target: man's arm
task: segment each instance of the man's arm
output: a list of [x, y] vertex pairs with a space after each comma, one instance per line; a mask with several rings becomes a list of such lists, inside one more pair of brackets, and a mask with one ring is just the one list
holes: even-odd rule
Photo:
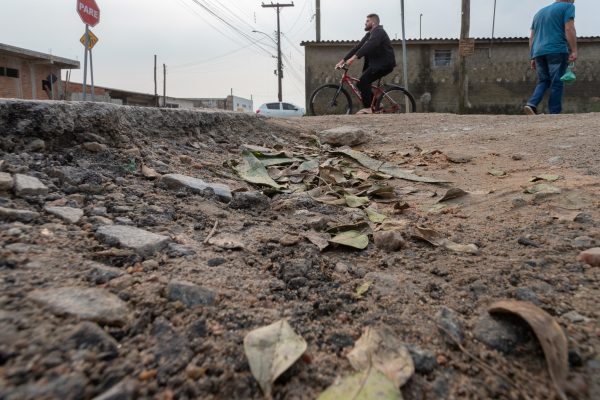
[[576, 61], [578, 56], [577, 42], [577, 38], [575, 24], [573, 18], [565, 24], [565, 30], [566, 36], [569, 46], [570, 52], [569, 57], [569, 61], [572, 62]]
[[534, 30], [532, 29], [530, 30], [529, 45], [530, 51], [530, 55], [531, 61], [530, 59], [531, 69], [535, 70], [536, 68], [536, 64], [535, 59], [531, 58], [532, 54], [534, 37]]
[[367, 56], [375, 51], [381, 44], [385, 36], [385, 32], [381, 29], [374, 29], [371, 33], [368, 39], [364, 44], [356, 53], [357, 58], [361, 58]]
[[366, 34], [359, 43], [359, 44], [354, 47], [347, 55], [336, 64], [336, 68], [340, 68], [345, 64], [351, 65], [354, 60], [356, 59], [355, 55], [361, 48], [365, 43], [368, 40], [369, 34]]

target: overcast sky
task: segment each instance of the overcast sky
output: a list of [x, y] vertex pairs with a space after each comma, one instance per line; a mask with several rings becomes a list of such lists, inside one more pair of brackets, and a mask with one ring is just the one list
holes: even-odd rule
[[[234, 94], [248, 98], [253, 95], [256, 109], [260, 104], [277, 99], [277, 79], [273, 72], [276, 67], [274, 44], [270, 38], [251, 31], [256, 30], [272, 35], [276, 28], [275, 9], [261, 8], [261, 0], [96, 0], [101, 10], [101, 21], [92, 31], [101, 39], [94, 49], [94, 72], [97, 85], [149, 93], [154, 92], [153, 73], [153, 56], [157, 53], [160, 66], [167, 63], [167, 95], [178, 97], [224, 97], [233, 89]], [[83, 46], [78, 42], [85, 28], [76, 12], [76, 0], [1, 0], [0, 25], [0, 42], [83, 61]], [[356, 40], [362, 37], [365, 14], [377, 12], [391, 38], [401, 37], [400, 0], [322, 0], [322, 40]], [[299, 42], [315, 39], [314, 0], [294, 0], [295, 7], [282, 9], [282, 43], [285, 60], [284, 99], [304, 107], [304, 52]], [[423, 14], [422, 37], [458, 37], [460, 29], [460, 0], [405, 0], [407, 38], [419, 38], [419, 14]], [[538, 9], [552, 2], [552, 0], [497, 0], [496, 36], [527, 36], [532, 17]], [[596, 0], [578, 0], [576, 24], [579, 36], [600, 36], [597, 19], [600, 14], [600, 2]], [[471, 37], [489, 37], [491, 33], [494, 0], [472, 0]], [[233, 30], [199, 5], [205, 4], [243, 33]], [[82, 82], [83, 69], [73, 73], [72, 80]], [[261, 40], [262, 49], [251, 44], [251, 40]], [[162, 93], [162, 70], [159, 85]]]

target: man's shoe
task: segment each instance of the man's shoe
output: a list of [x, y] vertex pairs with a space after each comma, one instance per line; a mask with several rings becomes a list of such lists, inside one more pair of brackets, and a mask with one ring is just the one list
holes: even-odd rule
[[525, 105], [523, 109], [525, 114], [528, 115], [538, 115], [536, 107], [529, 105]]
[[360, 110], [356, 113], [359, 115], [362, 114], [372, 114], [373, 112], [371, 108], [364, 108]]

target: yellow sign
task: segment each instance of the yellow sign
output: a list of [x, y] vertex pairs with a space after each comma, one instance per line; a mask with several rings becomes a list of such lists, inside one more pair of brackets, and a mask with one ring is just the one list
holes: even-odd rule
[[[89, 40], [88, 49], [90, 49], [90, 50], [96, 45], [99, 40], [98, 37], [94, 35], [94, 33], [90, 30], [88, 30], [89, 34]], [[85, 46], [85, 34], [80, 38], [80, 42]]]

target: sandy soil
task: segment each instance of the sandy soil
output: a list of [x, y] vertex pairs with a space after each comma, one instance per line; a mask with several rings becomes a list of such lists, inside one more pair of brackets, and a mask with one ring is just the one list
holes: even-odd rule
[[[410, 347], [418, 371], [402, 389], [404, 399], [550, 399], [555, 395], [542, 352], [532, 333], [521, 320], [490, 320], [486, 309], [496, 300], [515, 299], [532, 302], [557, 319], [568, 337], [570, 398], [600, 399], [600, 270], [575, 260], [582, 250], [600, 246], [600, 114], [552, 116], [459, 116], [440, 114], [391, 116], [313, 117], [268, 121], [266, 130], [249, 134], [232, 125], [228, 136], [211, 137], [201, 144], [188, 137], [145, 138], [131, 133], [129, 149], [112, 146], [98, 153], [85, 150], [76, 142], [51, 151], [26, 149], [35, 138], [12, 138], [2, 143], [2, 171], [35, 175], [51, 188], [49, 195], [26, 199], [9, 192], [2, 194], [0, 207], [40, 212], [31, 222], [0, 222], [0, 398], [93, 398], [112, 388], [126, 398], [229, 399], [263, 398], [243, 353], [243, 338], [249, 331], [284, 318], [308, 343], [307, 353], [274, 383], [275, 399], [314, 399], [338, 378], [353, 372], [346, 356], [366, 326], [387, 325]], [[355, 148], [377, 158], [452, 183], [435, 185], [393, 179], [388, 182], [408, 208], [399, 213], [391, 204], [378, 204], [378, 211], [413, 226], [431, 228], [458, 244], [476, 244], [479, 255], [458, 253], [414, 239], [407, 227], [403, 249], [389, 253], [371, 244], [363, 251], [332, 247], [322, 251], [301, 236], [316, 225], [358, 221], [363, 211], [322, 204], [303, 196], [281, 195], [234, 207], [206, 193], [167, 189], [140, 174], [140, 161], [162, 173], [179, 173], [229, 185], [235, 191], [260, 189], [239, 180], [226, 162], [240, 159], [240, 143], [296, 150], [313, 145], [316, 132], [344, 125], [360, 127], [372, 134], [370, 142]], [[107, 337], [84, 330], [79, 317], [57, 313], [30, 295], [34, 289], [59, 287], [98, 288], [121, 299], [128, 309], [125, 324], [99, 324]], [[94, 234], [103, 221], [96, 217], [166, 235], [176, 244], [145, 257], [107, 245]], [[192, 308], [169, 298], [167, 284], [182, 279], [212, 291], [216, 300]], [[462, 350], [448, 342], [438, 327], [438, 312], [444, 307], [455, 310], [465, 344]], [[65, 165], [92, 172], [90, 183], [101, 186], [96, 192], [75, 187], [52, 175], [51, 170]], [[80, 207], [86, 215], [72, 225], [42, 211], [48, 203]], [[557, 175], [559, 180], [545, 183], [561, 190], [558, 194], [526, 194], [532, 176]], [[243, 249], [224, 249], [204, 242], [218, 220], [215, 236], [228, 235], [241, 242]], [[438, 201], [449, 188], [460, 188], [470, 194], [439, 206]], [[98, 279], [98, 263], [120, 269], [121, 276]], [[366, 282], [373, 284], [360, 299], [355, 290]], [[138, 162], [131, 173], [127, 169], [133, 153]]]

